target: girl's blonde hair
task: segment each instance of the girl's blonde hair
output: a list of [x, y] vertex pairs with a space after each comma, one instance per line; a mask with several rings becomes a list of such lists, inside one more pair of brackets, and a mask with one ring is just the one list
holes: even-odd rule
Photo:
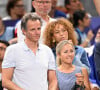
[[58, 55], [60, 55], [60, 53], [64, 45], [65, 47], [66, 44], [70, 44], [73, 48], [75, 53], [75, 51], [74, 46], [72, 42], [69, 40], [64, 40], [60, 42], [59, 42], [56, 47], [56, 54], [57, 58], [56, 56], [57, 65], [60, 66], [61, 65], [61, 61]]

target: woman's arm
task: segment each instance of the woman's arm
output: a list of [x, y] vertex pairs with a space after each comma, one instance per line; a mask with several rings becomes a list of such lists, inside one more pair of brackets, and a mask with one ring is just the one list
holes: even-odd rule
[[100, 0], [93, 0], [94, 2], [94, 4], [99, 15], [100, 15]]
[[82, 73], [84, 77], [84, 80], [85, 90], [91, 90], [90, 87], [89, 76], [86, 68], [82, 68]]

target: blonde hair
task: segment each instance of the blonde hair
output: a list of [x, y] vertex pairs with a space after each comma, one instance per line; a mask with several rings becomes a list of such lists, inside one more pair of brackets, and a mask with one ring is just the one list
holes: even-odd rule
[[72, 40], [73, 44], [76, 45], [77, 44], [77, 40], [75, 36], [74, 38], [75, 35], [74, 28], [71, 22], [68, 20], [64, 18], [60, 18], [55, 21], [48, 23], [45, 29], [45, 31], [43, 35], [44, 37], [44, 44], [45, 44], [51, 48], [55, 47], [56, 46], [54, 41], [53, 43], [53, 36], [56, 25], [60, 25], [58, 24], [65, 26], [63, 27], [67, 30], [68, 34], [68, 40]]
[[73, 48], [75, 53], [75, 51], [74, 46], [72, 42], [69, 40], [64, 40], [60, 42], [59, 42], [56, 47], [56, 54], [57, 58], [56, 56], [57, 65], [60, 66], [61, 65], [61, 61], [58, 55], [60, 55], [60, 53], [64, 45], [65, 47], [66, 44], [70, 44]]

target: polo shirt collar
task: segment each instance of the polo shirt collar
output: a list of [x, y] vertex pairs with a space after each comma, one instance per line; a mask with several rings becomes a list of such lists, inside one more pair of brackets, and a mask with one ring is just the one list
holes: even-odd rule
[[[29, 48], [28, 47], [24, 41], [22, 43], [22, 47], [23, 47], [25, 51], [29, 51], [31, 49]], [[41, 48], [41, 46], [38, 42], [38, 49], [36, 50], [40, 50]]]

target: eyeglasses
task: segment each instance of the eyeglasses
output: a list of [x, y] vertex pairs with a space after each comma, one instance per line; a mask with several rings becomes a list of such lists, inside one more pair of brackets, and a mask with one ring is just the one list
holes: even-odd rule
[[24, 8], [24, 5], [14, 5], [19, 8]]
[[7, 48], [1, 47], [0, 46], [0, 51], [5, 51], [6, 49]]
[[52, 2], [48, 1], [35, 1], [40, 4], [45, 4], [43, 3], [47, 4], [50, 4]]

